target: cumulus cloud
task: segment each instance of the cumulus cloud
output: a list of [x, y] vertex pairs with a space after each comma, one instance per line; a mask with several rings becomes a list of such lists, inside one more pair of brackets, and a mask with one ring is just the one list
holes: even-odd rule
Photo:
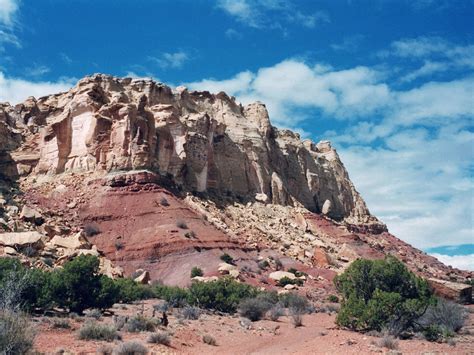
[[6, 26], [10, 27], [13, 26], [14, 22], [14, 18], [19, 6], [19, 1], [15, 0], [0, 0], [0, 24]]
[[185, 62], [189, 60], [189, 57], [187, 53], [183, 51], [179, 51], [172, 53], [164, 53], [158, 57], [149, 57], [149, 59], [157, 64], [163, 69], [170, 68], [176, 68], [174, 69], [181, 68]]
[[453, 267], [461, 269], [466, 270], [474, 271], [474, 254], [466, 255], [454, 255], [452, 256], [440, 254], [433, 253], [435, 254], [430, 254], [442, 262], [447, 265], [451, 265]]
[[237, 97], [244, 104], [258, 100], [265, 102], [273, 123], [281, 127], [298, 128], [302, 123], [323, 124], [323, 120], [349, 120], [339, 132], [327, 132], [319, 134], [320, 138], [331, 138], [337, 147], [353, 181], [366, 200], [371, 211], [385, 222], [394, 234], [419, 248], [427, 248], [451, 243], [455, 244], [472, 243], [472, 231], [474, 188], [471, 177], [474, 140], [471, 124], [474, 114], [472, 99], [474, 91], [474, 78], [468, 75], [460, 79], [448, 81], [431, 81], [404, 90], [396, 89], [386, 81], [391, 79], [374, 68], [362, 66], [341, 70], [322, 64], [312, 65], [298, 59], [289, 59], [268, 67], [262, 68], [254, 72], [245, 71], [225, 80], [208, 79], [186, 85], [192, 89], [217, 92], [222, 90]]
[[17, 78], [10, 78], [5, 76], [4, 73], [0, 72], [0, 102], [10, 102], [10, 104], [15, 104], [23, 101], [30, 96], [39, 97], [55, 93], [66, 91], [74, 85], [76, 80], [74, 79], [63, 79], [56, 82], [41, 81], [35, 82]]

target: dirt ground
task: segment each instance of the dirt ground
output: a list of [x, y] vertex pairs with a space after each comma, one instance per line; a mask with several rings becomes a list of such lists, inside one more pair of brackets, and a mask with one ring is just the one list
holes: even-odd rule
[[[303, 316], [303, 326], [295, 328], [290, 317], [284, 316], [277, 321], [264, 320], [252, 323], [238, 316], [221, 316], [213, 314], [202, 314], [198, 320], [183, 320], [178, 317], [178, 312], [174, 311], [169, 318], [170, 323], [166, 330], [171, 334], [171, 346], [147, 344], [146, 340], [150, 333], [146, 332], [136, 333], [120, 332], [124, 341], [138, 341], [147, 346], [151, 354], [318, 354], [352, 354], [389, 353], [389, 349], [379, 347], [375, 344], [379, 338], [336, 328], [335, 322], [335, 314], [317, 313]], [[108, 344], [113, 347], [120, 342], [110, 343], [103, 341], [85, 341], [77, 339], [77, 331], [87, 319], [82, 317], [70, 321], [71, 329], [53, 329], [49, 318], [34, 318], [38, 332], [35, 343], [35, 349], [41, 353], [52, 354], [95, 354], [100, 347]], [[435, 343], [420, 339], [398, 340], [398, 349], [391, 353], [414, 354], [474, 354], [474, 306], [471, 306], [471, 311], [463, 333], [471, 334], [456, 335], [455, 344]], [[161, 301], [155, 300], [147, 300], [141, 305], [122, 305], [113, 309], [115, 314], [132, 316], [143, 310], [145, 316], [152, 316], [153, 305]], [[217, 342], [216, 346], [207, 345], [202, 340], [203, 335], [211, 335]], [[104, 316], [99, 322], [113, 324], [112, 316]]]

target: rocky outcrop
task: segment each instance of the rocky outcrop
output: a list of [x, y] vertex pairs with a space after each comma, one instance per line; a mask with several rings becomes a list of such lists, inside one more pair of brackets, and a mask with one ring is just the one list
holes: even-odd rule
[[165, 85], [148, 80], [121, 79], [103, 75], [95, 75], [83, 79], [68, 92], [36, 99], [32, 98], [14, 107], [3, 104], [0, 111], [0, 135], [8, 138], [9, 174], [31, 175], [58, 174], [66, 172], [108, 172], [118, 170], [148, 169], [170, 179], [176, 184], [189, 191], [205, 192], [217, 196], [230, 195], [237, 199], [250, 201], [254, 200], [283, 205], [299, 205], [332, 218], [356, 225], [374, 225], [382, 232], [386, 227], [370, 214], [364, 202], [349, 179], [348, 175], [334, 148], [326, 141], [315, 144], [308, 140], [302, 141], [298, 134], [285, 130], [279, 130], [271, 125], [265, 105], [257, 102], [244, 107], [222, 92], [215, 95], [205, 92], [189, 92], [184, 86], [173, 90]]

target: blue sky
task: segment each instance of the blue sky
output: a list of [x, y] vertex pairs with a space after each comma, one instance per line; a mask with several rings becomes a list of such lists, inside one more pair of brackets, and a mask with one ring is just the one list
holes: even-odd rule
[[330, 139], [338, 150], [356, 186], [366, 200], [371, 211], [385, 222], [395, 235], [453, 265], [474, 269], [473, 235], [474, 77], [474, 1], [438, 0], [339, 0], [315, 1], [245, 0], [183, 1], [0, 0], [0, 101], [18, 102], [30, 95], [39, 96], [66, 89], [83, 76], [98, 72], [120, 76], [151, 77], [174, 86], [183, 84], [193, 89], [224, 90], [244, 103], [259, 100], [266, 102], [272, 120], [277, 126], [295, 129], [303, 136], [315, 140]]

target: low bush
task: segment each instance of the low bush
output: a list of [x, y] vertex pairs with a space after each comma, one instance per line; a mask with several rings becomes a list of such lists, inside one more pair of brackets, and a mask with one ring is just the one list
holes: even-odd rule
[[270, 266], [267, 260], [263, 260], [263, 261], [258, 262], [258, 266], [261, 270], [265, 270]]
[[220, 258], [221, 260], [227, 263], [232, 265], [234, 264], [234, 260], [233, 257], [226, 253], [225, 253], [220, 256]]
[[285, 314], [284, 309], [280, 303], [276, 303], [278, 304], [273, 305], [269, 312], [270, 319], [273, 321], [278, 321], [279, 318]]
[[165, 197], [163, 197], [160, 199], [160, 203], [161, 205], [166, 207], [170, 205], [168, 201]]
[[102, 316], [102, 312], [98, 309], [91, 309], [84, 312], [84, 313], [86, 317], [95, 318], [93, 319], [99, 320]]
[[147, 341], [149, 343], [167, 345], [165, 346], [169, 346], [171, 342], [171, 338], [168, 332], [159, 332], [157, 333], [153, 333], [148, 336]]
[[194, 282], [189, 289], [189, 294], [188, 299], [190, 304], [206, 309], [211, 309], [227, 313], [233, 313], [235, 312], [240, 301], [246, 298], [252, 298], [257, 296], [259, 292], [258, 289], [249, 285], [237, 282], [233, 279], [224, 277], [216, 281], [208, 282]]
[[91, 237], [96, 235], [100, 233], [101, 232], [99, 227], [95, 224], [86, 224], [84, 227], [84, 233], [87, 237]]
[[105, 325], [94, 322], [87, 322], [78, 330], [78, 338], [81, 340], [102, 340], [110, 342], [117, 339], [120, 339], [120, 336], [117, 331], [115, 327], [109, 325]]
[[286, 308], [295, 309], [303, 313], [305, 313], [306, 309], [308, 308], [309, 304], [308, 300], [304, 297], [301, 296], [296, 293], [287, 293], [279, 296], [280, 301], [282, 305]]
[[451, 332], [458, 332], [463, 326], [467, 317], [467, 314], [462, 306], [452, 302], [438, 298], [435, 305], [430, 305], [423, 316], [419, 319], [418, 323], [422, 325], [423, 327], [436, 326]]
[[175, 307], [184, 307], [188, 302], [189, 294], [189, 290], [174, 286], [168, 286], [159, 284], [154, 286], [153, 291], [156, 297], [164, 300], [168, 302], [170, 306]]
[[180, 314], [182, 318], [189, 320], [198, 320], [201, 314], [201, 310], [199, 308], [190, 306], [186, 306], [181, 310]]
[[202, 337], [204, 343], [212, 346], [217, 346], [217, 342], [216, 342], [215, 338], [209, 335], [204, 335], [203, 338]]
[[328, 301], [333, 303], [337, 303], [339, 302], [339, 298], [335, 295], [329, 295], [328, 297]]
[[25, 315], [13, 312], [4, 309], [0, 311], [0, 354], [27, 354], [33, 347], [35, 333], [30, 324], [29, 320]]
[[393, 336], [389, 335], [385, 335], [379, 339], [376, 343], [377, 346], [382, 348], [386, 348], [391, 350], [395, 350], [398, 349], [398, 342]]
[[195, 266], [195, 267], [192, 268], [191, 273], [191, 278], [203, 276], [203, 272], [201, 268]]
[[131, 332], [154, 331], [155, 329], [156, 324], [152, 320], [141, 315], [137, 315], [137, 316], [130, 318], [126, 323], [124, 327], [124, 330]]
[[113, 352], [114, 355], [144, 355], [148, 354], [148, 349], [142, 344], [138, 342], [134, 341], [129, 341], [131, 342], [125, 342], [120, 344], [116, 346]]
[[71, 326], [69, 320], [64, 318], [53, 318], [52, 317], [51, 322], [53, 328], [62, 329], [67, 329], [71, 328]]
[[370, 260], [360, 259], [353, 262], [345, 272], [334, 279], [335, 286], [342, 296], [341, 308], [336, 319], [337, 324], [355, 330], [380, 330], [395, 321], [398, 329], [405, 330], [414, 328], [416, 320], [423, 314], [428, 306], [433, 303], [432, 293], [426, 281], [418, 277], [408, 270], [404, 264], [393, 257], [389, 256], [382, 260]]
[[239, 307], [239, 311], [240, 315], [252, 321], [252, 322], [260, 320], [264, 317], [266, 313], [273, 305], [266, 300], [257, 296], [256, 298], [250, 298], [244, 299], [240, 302]]
[[285, 276], [278, 281], [278, 285], [281, 287], [283, 287], [289, 284], [294, 285], [302, 286], [303, 284], [303, 280], [299, 279], [292, 279], [288, 277]]
[[303, 325], [303, 311], [297, 308], [291, 308], [289, 309], [292, 320], [293, 323], [295, 327], [299, 327]]
[[179, 220], [176, 222], [176, 226], [181, 229], [188, 229], [188, 227], [185, 221], [181, 220]]

